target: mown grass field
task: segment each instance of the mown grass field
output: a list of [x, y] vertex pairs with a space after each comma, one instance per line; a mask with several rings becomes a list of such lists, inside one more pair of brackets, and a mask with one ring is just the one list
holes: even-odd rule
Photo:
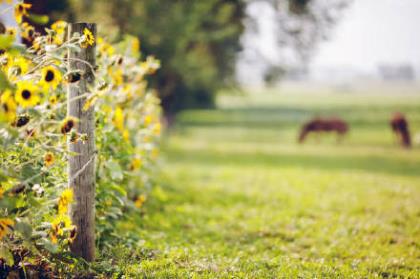
[[[219, 99], [219, 109], [188, 111], [179, 116], [177, 125], [164, 141], [163, 180], [144, 210], [146, 214], [141, 220], [145, 251], [149, 251], [138, 263], [127, 265], [127, 272], [141, 277], [160, 278], [420, 278], [420, 145], [406, 151], [397, 146], [388, 125], [391, 113], [398, 110], [408, 115], [413, 133], [420, 132], [420, 95], [312, 94], [289, 94], [281, 92], [267, 92], [263, 94], [224, 96]], [[314, 115], [337, 115], [349, 121], [351, 128], [350, 134], [338, 145], [334, 136], [312, 137], [303, 145], [297, 145], [296, 140], [300, 124]]]

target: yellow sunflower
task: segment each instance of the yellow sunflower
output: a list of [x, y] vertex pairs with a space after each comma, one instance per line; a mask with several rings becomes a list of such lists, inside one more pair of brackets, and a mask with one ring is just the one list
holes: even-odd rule
[[130, 168], [131, 170], [135, 170], [139, 169], [142, 165], [142, 162], [140, 158], [134, 158], [131, 163]]
[[8, 74], [10, 79], [14, 80], [17, 78], [16, 77], [24, 74], [27, 72], [28, 72], [30, 65], [31, 62], [27, 59], [21, 56], [14, 58], [11, 62], [8, 68]]
[[58, 34], [63, 34], [65, 33], [65, 29], [67, 26], [67, 22], [62, 20], [59, 20], [55, 22], [51, 25], [51, 29], [55, 31]]
[[111, 67], [108, 71], [108, 72], [110, 75], [111, 76], [114, 87], [117, 87], [123, 84], [124, 80], [123, 73], [121, 69], [112, 70]]
[[55, 95], [53, 95], [49, 97], [49, 103], [53, 106], [57, 104], [58, 100], [57, 96]]
[[68, 238], [70, 243], [73, 243], [77, 235], [77, 227], [73, 225], [70, 227], [70, 231], [69, 238]]
[[81, 43], [81, 47], [83, 48], [87, 48], [89, 46], [93, 46], [95, 42], [95, 39], [92, 33], [89, 29], [85, 28], [84, 27], [83, 34], [83, 39]]
[[52, 165], [53, 164], [55, 159], [53, 153], [49, 152], [47, 152], [44, 156], [44, 165], [48, 167]]
[[53, 38], [53, 42], [58, 45], [60, 45], [63, 43], [65, 35], [65, 31], [67, 24], [67, 22], [60, 20], [55, 22], [51, 25], [51, 29], [55, 31], [55, 34]]
[[97, 41], [98, 49], [100, 54], [105, 55], [112, 56], [115, 52], [115, 50], [112, 45], [106, 42], [105, 41], [102, 37], [97, 37]]
[[138, 53], [140, 49], [140, 40], [137, 38], [133, 38], [132, 43], [131, 41], [131, 46], [133, 53]]
[[0, 239], [1, 239], [5, 236], [12, 231], [14, 223], [14, 221], [8, 218], [0, 218]]
[[63, 191], [58, 201], [58, 211], [59, 215], [64, 215], [67, 213], [69, 205], [73, 202], [73, 193], [72, 189], [68, 188], [67, 189]]
[[77, 120], [77, 119], [73, 117], [69, 116], [62, 121], [61, 126], [61, 133], [66, 134], [70, 132], [75, 126], [76, 128]]
[[161, 126], [160, 122], [158, 122], [153, 126], [152, 131], [152, 133], [156, 136], [160, 136], [161, 132]]
[[51, 65], [43, 68], [41, 72], [41, 76], [40, 85], [47, 89], [51, 88], [56, 89], [57, 87], [60, 83], [62, 79], [62, 75], [60, 71], [55, 67]]
[[15, 5], [14, 14], [15, 12], [15, 18], [17, 22], [17, 23], [21, 23], [22, 21], [23, 16], [27, 16], [28, 15], [28, 11], [27, 10], [31, 8], [32, 4], [22, 3], [20, 3]]
[[58, 237], [64, 235], [64, 230], [62, 229], [67, 229], [72, 228], [71, 220], [70, 220], [69, 216], [65, 215], [60, 215], [56, 217], [51, 221], [51, 229], [50, 234], [51, 240], [53, 243], [57, 243]]
[[117, 129], [121, 132], [125, 131], [124, 130], [124, 116], [122, 108], [118, 106], [115, 110], [114, 114], [113, 123]]
[[145, 201], [146, 201], [146, 197], [143, 193], [142, 195], [139, 195], [135, 201], [135, 205], [137, 208], [141, 208]]
[[29, 81], [22, 81], [17, 83], [17, 89], [15, 97], [16, 102], [20, 105], [25, 108], [28, 107], [32, 107], [36, 105], [37, 105], [40, 100], [38, 87]]
[[6, 29], [6, 34], [12, 36], [14, 38], [15, 38], [17, 33], [16, 28], [8, 27]]
[[23, 22], [21, 26], [22, 30], [21, 34], [22, 38], [23, 38], [31, 42], [32, 41], [33, 41], [35, 34], [35, 30], [34, 26], [31, 25], [26, 22]]
[[0, 98], [0, 102], [2, 110], [2, 113], [4, 113], [5, 119], [9, 122], [13, 122], [16, 118], [16, 105], [12, 92], [8, 89], [3, 92], [3, 93]]
[[6, 73], [7, 73], [9, 68], [13, 61], [13, 57], [9, 54], [7, 53], [3, 53], [5, 54], [0, 55], [0, 66], [2, 70]]

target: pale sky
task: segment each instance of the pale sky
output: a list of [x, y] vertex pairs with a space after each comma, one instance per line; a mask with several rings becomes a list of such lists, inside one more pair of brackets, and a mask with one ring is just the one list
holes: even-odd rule
[[354, 0], [354, 2], [344, 13], [342, 20], [333, 32], [330, 41], [322, 43], [319, 47], [317, 55], [313, 59], [311, 68], [344, 66], [368, 72], [375, 71], [376, 64], [387, 63], [410, 63], [420, 67], [420, 0]]
[[[420, 0], [350, 0], [354, 2], [343, 11], [341, 20], [333, 29], [329, 40], [318, 45], [309, 67], [313, 78], [329, 80], [338, 77], [351, 78], [355, 75], [377, 75], [377, 65], [382, 64], [412, 64], [417, 70], [417, 77], [420, 78]], [[270, 9], [261, 4], [256, 4], [248, 8], [249, 15], [258, 19], [260, 30], [258, 35], [249, 32], [243, 35], [244, 51], [238, 62], [237, 75], [240, 81], [246, 83], [260, 83], [265, 68], [254, 59], [253, 49], [257, 49], [272, 61], [279, 61], [278, 51], [273, 40], [273, 26], [272, 22], [274, 15]]]

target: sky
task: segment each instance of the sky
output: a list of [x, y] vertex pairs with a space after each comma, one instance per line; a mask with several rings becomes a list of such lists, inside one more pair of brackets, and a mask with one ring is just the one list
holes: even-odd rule
[[315, 70], [323, 68], [334, 68], [342, 66], [370, 73], [375, 71], [378, 64], [388, 64], [407, 63], [414, 64], [418, 69], [420, 66], [420, 0], [354, 0], [354, 3], [344, 12], [343, 17], [333, 32], [330, 41], [322, 43], [318, 48], [318, 52], [311, 63], [311, 69]]
[[[310, 74], [317, 79], [331, 80], [333, 75], [339, 79], [350, 79], [356, 75], [365, 76], [378, 75], [377, 66], [381, 64], [411, 64], [417, 68], [417, 77], [420, 77], [420, 14], [420, 0], [352, 0], [352, 4], [343, 11], [341, 19], [331, 32], [329, 40], [319, 44], [309, 66]], [[249, 7], [248, 14], [259, 19], [260, 29], [259, 35], [245, 33], [243, 40], [245, 49], [240, 58], [237, 69], [238, 79], [245, 83], [261, 83], [261, 77], [265, 67], [255, 62], [252, 50], [256, 48], [266, 56], [272, 57], [272, 62], [276, 60], [277, 49], [273, 44], [273, 26], [270, 22], [275, 15], [266, 6], [256, 4]]]

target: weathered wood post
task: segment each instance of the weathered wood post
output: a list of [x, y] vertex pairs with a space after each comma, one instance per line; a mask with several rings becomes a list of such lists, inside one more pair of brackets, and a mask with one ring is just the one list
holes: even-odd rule
[[[77, 70], [81, 72], [81, 77], [80, 81], [74, 83], [70, 83], [68, 87], [68, 95], [67, 114], [78, 119], [76, 127], [78, 133], [87, 135], [87, 142], [78, 141], [75, 143], [68, 143], [69, 151], [76, 154], [69, 157], [68, 169], [69, 185], [73, 190], [74, 194], [74, 202], [71, 208], [71, 219], [77, 230], [77, 234], [71, 245], [71, 249], [72, 253], [83, 258], [87, 261], [93, 261], [95, 257], [95, 160], [95, 140], [94, 136], [95, 122], [94, 107], [92, 106], [86, 112], [82, 109], [87, 98], [76, 98], [89, 92], [89, 86], [94, 84], [94, 76], [93, 69], [95, 66], [95, 44], [86, 48], [82, 48], [80, 52], [69, 50], [68, 55], [68, 66], [70, 71]], [[69, 39], [76, 32], [82, 35], [86, 27], [96, 38], [96, 25], [89, 23], [76, 23], [74, 24], [69, 24], [68, 31]]]

